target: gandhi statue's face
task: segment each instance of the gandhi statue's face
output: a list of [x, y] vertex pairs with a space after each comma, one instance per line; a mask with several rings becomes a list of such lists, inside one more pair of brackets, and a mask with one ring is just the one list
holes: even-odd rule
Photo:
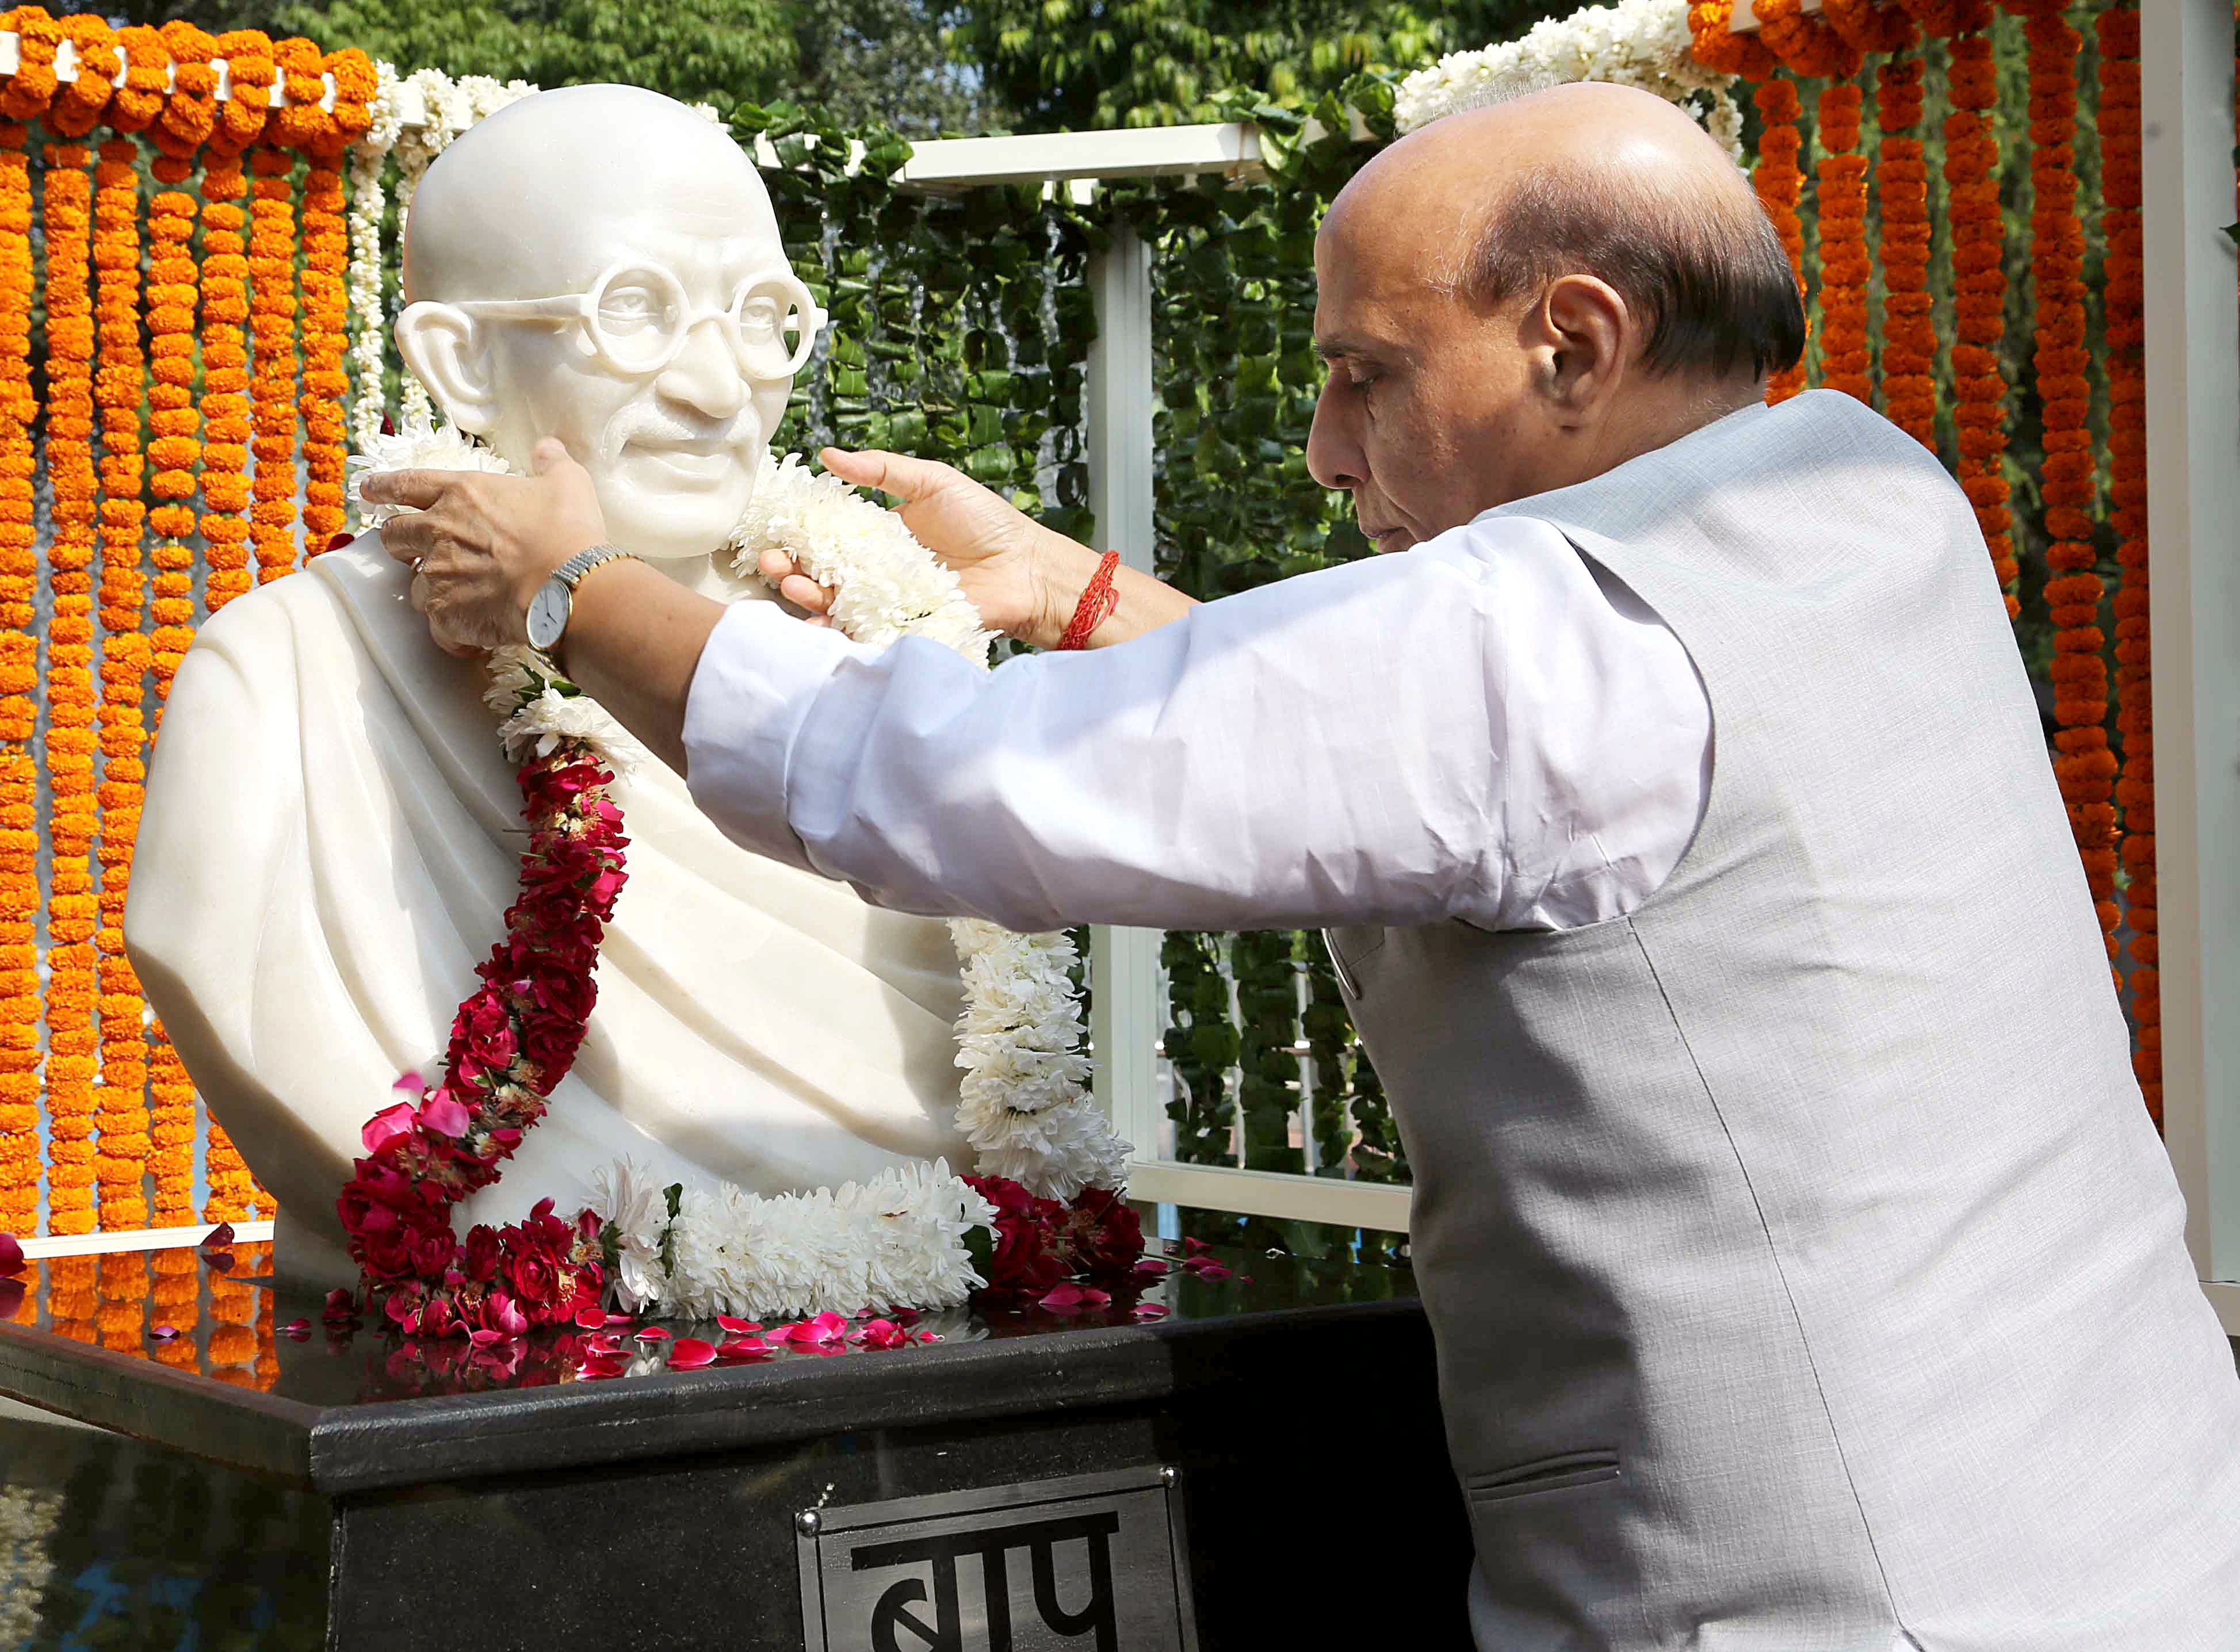
[[750, 162], [723, 132], [670, 100], [626, 88], [581, 88], [527, 98], [465, 136], [426, 175], [404, 240], [408, 305], [397, 327], [403, 354], [450, 420], [524, 470], [537, 440], [556, 436], [591, 474], [612, 541], [650, 559], [703, 558], [717, 549], [746, 508], [757, 469], [822, 319], [787, 261], [766, 192]]
[[793, 377], [784, 368], [792, 339], [780, 338], [775, 350], [737, 348], [736, 317], [743, 305], [766, 334], [778, 283], [790, 280], [782, 250], [772, 237], [696, 233], [689, 227], [648, 219], [598, 237], [613, 255], [577, 290], [597, 300], [584, 319], [555, 326], [494, 324], [486, 341], [497, 416], [488, 436], [501, 454], [526, 454], [541, 436], [556, 436], [592, 475], [612, 538], [642, 555], [667, 558], [708, 555], [739, 519], [752, 490], [755, 462], [782, 416]]

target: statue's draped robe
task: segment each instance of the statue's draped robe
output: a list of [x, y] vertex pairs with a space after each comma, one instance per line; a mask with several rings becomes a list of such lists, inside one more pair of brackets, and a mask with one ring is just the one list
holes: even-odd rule
[[[503, 928], [525, 840], [518, 785], [497, 743], [483, 665], [442, 655], [406, 601], [407, 573], [368, 537], [236, 601], [206, 623], [180, 668], [156, 747], [126, 921], [129, 946], [150, 998], [213, 1113], [282, 1208], [290, 1271], [338, 1272], [340, 1230], [333, 1209], [367, 1117], [394, 1101], [400, 1071], [437, 1072], [452, 1014]], [[666, 1180], [718, 1176], [767, 1194], [859, 1179], [905, 1158], [944, 1155], [963, 1169], [970, 1156], [954, 1128], [958, 965], [943, 923], [871, 909], [845, 887], [737, 849], [697, 810], [679, 776], [650, 757], [622, 786], [628, 878], [597, 970], [599, 1001], [577, 1064], [497, 1185], [470, 1201], [457, 1225], [518, 1219], [542, 1196], [579, 1209], [597, 1167], [627, 1153]]]

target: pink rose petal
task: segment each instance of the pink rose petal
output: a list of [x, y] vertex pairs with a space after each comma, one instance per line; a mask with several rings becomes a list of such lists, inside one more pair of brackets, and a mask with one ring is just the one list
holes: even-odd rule
[[617, 1356], [601, 1356], [584, 1361], [577, 1369], [577, 1375], [579, 1380], [597, 1380], [620, 1377], [627, 1373], [628, 1360]]
[[446, 1089], [439, 1089], [431, 1094], [418, 1109], [417, 1120], [423, 1128], [443, 1137], [455, 1138], [465, 1136], [472, 1121], [469, 1110]]
[[396, 1103], [377, 1113], [362, 1129], [362, 1139], [368, 1153], [377, 1153], [388, 1142], [409, 1133], [417, 1121], [417, 1109], [413, 1102], [407, 1101]]
[[19, 1242], [12, 1234], [0, 1233], [0, 1276], [17, 1275], [25, 1268], [25, 1259]]
[[822, 1349], [845, 1336], [847, 1319], [835, 1312], [828, 1311], [812, 1319], [772, 1329], [767, 1334], [771, 1341], [786, 1342], [799, 1347]]
[[716, 1351], [718, 1358], [728, 1361], [746, 1362], [770, 1358], [776, 1351], [762, 1337], [752, 1336], [734, 1336], [718, 1345]]
[[177, 1329], [168, 1323], [158, 1323], [150, 1328], [150, 1335], [152, 1339], [158, 1341], [168, 1341], [176, 1338], [179, 1334]]
[[736, 1336], [750, 1336], [761, 1332], [763, 1328], [761, 1324], [727, 1315], [717, 1315], [717, 1322], [721, 1329]]
[[418, 1097], [425, 1093], [428, 1087], [422, 1074], [418, 1070], [409, 1069], [400, 1074], [391, 1089]]
[[657, 1327], [649, 1326], [636, 1332], [634, 1340], [643, 1342], [657, 1342], [670, 1339], [670, 1333]]
[[607, 1321], [607, 1316], [603, 1310], [595, 1307], [588, 1307], [578, 1311], [574, 1316], [574, 1323], [580, 1328], [588, 1330], [597, 1330], [603, 1327]]
[[1081, 1287], [1070, 1282], [1060, 1282], [1038, 1299], [1039, 1305], [1045, 1309], [1057, 1311], [1078, 1308], [1084, 1303], [1085, 1294]]
[[717, 1350], [715, 1345], [698, 1338], [684, 1337], [675, 1340], [669, 1354], [668, 1363], [671, 1369], [695, 1369], [712, 1363], [717, 1356]]
[[870, 1349], [891, 1349], [907, 1345], [910, 1339], [910, 1332], [903, 1327], [886, 1318], [875, 1318], [866, 1322], [851, 1339], [860, 1345]]
[[1163, 1277], [1171, 1270], [1167, 1262], [1148, 1256], [1138, 1261], [1130, 1270], [1134, 1276], [1150, 1278]]
[[1138, 1304], [1133, 1311], [1133, 1317], [1139, 1320], [1155, 1320], [1167, 1316], [1170, 1311], [1166, 1307], [1154, 1303], [1145, 1302]]
[[279, 1332], [297, 1340], [307, 1339], [310, 1330], [310, 1321], [306, 1318], [299, 1317], [279, 1327]]

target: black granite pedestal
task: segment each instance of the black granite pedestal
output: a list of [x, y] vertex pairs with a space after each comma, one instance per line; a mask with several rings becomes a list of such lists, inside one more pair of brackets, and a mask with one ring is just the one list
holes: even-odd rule
[[[1461, 1615], [1468, 1532], [1441, 1441], [1428, 1329], [1404, 1273], [1351, 1264], [1229, 1255], [1226, 1281], [1173, 1275], [1146, 1295], [1168, 1316], [1143, 1322], [1126, 1302], [1089, 1315], [945, 1316], [937, 1344], [672, 1371], [654, 1346], [625, 1376], [584, 1382], [554, 1335], [475, 1360], [458, 1345], [403, 1348], [373, 1332], [330, 1337], [315, 1305], [251, 1279], [247, 1324], [213, 1329], [207, 1288], [187, 1342], [150, 1335], [164, 1309], [103, 1299], [95, 1316], [59, 1319], [46, 1279], [0, 1334], [0, 1394], [96, 1425], [97, 1432], [0, 1420], [0, 1496], [49, 1497], [80, 1550], [49, 1556], [47, 1584], [102, 1574], [110, 1549], [191, 1551], [175, 1575], [292, 1628], [229, 1644], [377, 1649], [544, 1648], [572, 1636], [604, 1648], [819, 1649], [819, 1652], [995, 1651], [1467, 1646]], [[122, 1538], [81, 1507], [152, 1476], [163, 1502]], [[244, 1543], [285, 1560], [247, 1596], [260, 1560]], [[323, 1625], [303, 1571], [324, 1564]]]

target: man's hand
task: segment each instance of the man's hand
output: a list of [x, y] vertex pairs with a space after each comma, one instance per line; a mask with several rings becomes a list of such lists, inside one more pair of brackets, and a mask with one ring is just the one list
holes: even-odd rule
[[[979, 611], [983, 626], [1045, 647], [1061, 633], [1082, 587], [1097, 565], [1096, 553], [1037, 524], [997, 495], [943, 463], [877, 450], [857, 453], [827, 448], [819, 456], [826, 469], [844, 481], [901, 496], [900, 516], [917, 538], [957, 574], [963, 593]], [[783, 597], [815, 617], [830, 607], [830, 595], [780, 552], [765, 552], [758, 566]]]
[[526, 639], [525, 617], [530, 602], [543, 582], [567, 558], [605, 538], [605, 525], [590, 476], [554, 438], [537, 443], [530, 477], [434, 470], [407, 470], [369, 475], [361, 488], [366, 501], [412, 508], [382, 525], [383, 543], [391, 556], [414, 567], [411, 603], [429, 621], [431, 636], [446, 651], [459, 656]]

